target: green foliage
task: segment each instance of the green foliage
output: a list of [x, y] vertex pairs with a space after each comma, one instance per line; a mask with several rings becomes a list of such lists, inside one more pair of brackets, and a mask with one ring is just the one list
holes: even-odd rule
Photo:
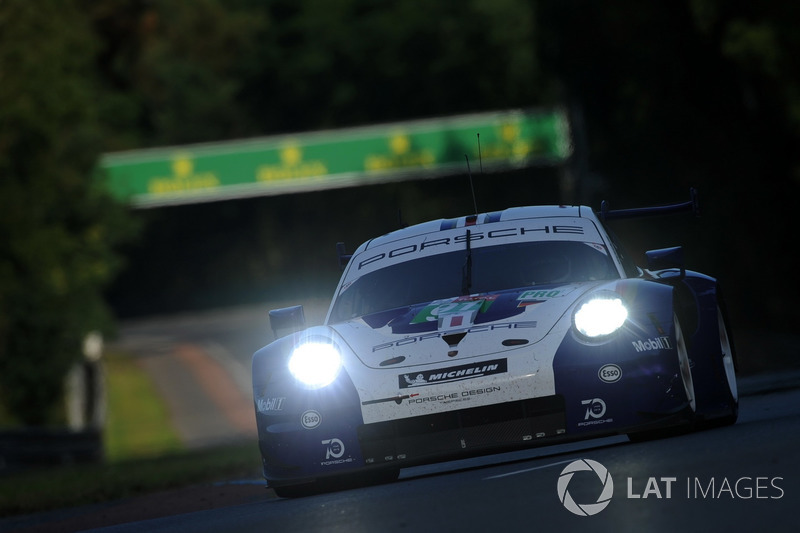
[[92, 69], [96, 43], [82, 12], [74, 2], [9, 0], [0, 3], [0, 217], [0, 400], [19, 423], [44, 424], [58, 419], [63, 377], [73, 362], [81, 356], [82, 337], [92, 329], [109, 329], [108, 315], [101, 292], [121, 263], [111, 246], [131, 229], [123, 208], [115, 203], [92, 175], [102, 136], [97, 124], [93, 104], [96, 96]]
[[135, 67], [137, 75], [134, 81], [134, 90], [141, 95], [146, 118], [152, 129], [146, 144], [182, 143], [240, 136], [252, 133], [246, 110], [235, 101], [242, 82], [242, 76], [239, 71], [243, 58], [254, 45], [255, 32], [262, 24], [259, 14], [231, 11], [215, 0], [186, 2], [178, 0], [157, 3], [143, 15], [148, 30], [142, 35], [141, 54]]
[[258, 449], [252, 442], [216, 448], [168, 454], [157, 458], [142, 458], [108, 464], [75, 465], [24, 471], [3, 476], [0, 480], [0, 517], [14, 516], [125, 499], [172, 489], [213, 482], [221, 480], [257, 479], [261, 476]]
[[537, 67], [535, 19], [531, 3], [520, 0], [491, 1], [471, 0], [376, 2], [369, 0], [276, 0], [266, 3], [268, 25], [259, 37], [256, 53], [258, 67], [246, 81], [241, 96], [266, 130], [280, 132], [323, 128], [530, 105], [540, 98], [547, 84]]
[[[800, 139], [795, 110], [800, 108], [800, 74], [795, 60], [800, 44], [795, 27], [800, 19], [800, 4], [789, 2], [738, 3], [721, 0], [657, 1], [632, 6], [623, 2], [592, 2], [573, 0], [562, 2], [539, 1], [539, 20], [548, 20], [546, 28], [553, 45], [542, 49], [546, 68], [564, 82], [566, 102], [582, 114], [586, 145], [579, 155], [591, 172], [582, 174], [580, 201], [597, 207], [601, 198], [612, 199], [618, 207], [682, 198], [690, 185], [699, 188], [703, 218], [696, 230], [685, 233], [648, 222], [629, 229], [643, 249], [683, 243], [695, 268], [723, 279], [736, 321], [751, 327], [790, 328], [794, 312], [791, 304], [800, 294], [794, 287], [774, 298], [761, 298], [747, 288], [749, 280], [780, 277], [784, 270], [785, 235], [773, 228], [792, 227], [791, 215], [781, 205], [798, 194], [800, 162], [794, 147]], [[769, 220], [769, 229], [758, 227], [761, 220]]]
[[470, 111], [525, 106], [537, 101], [549, 86], [538, 66], [534, 7], [526, 0], [411, 1], [380, 3], [369, 0], [218, 0], [144, 2], [128, 0], [121, 2], [83, 2], [101, 44], [97, 68], [104, 90], [98, 105], [107, 130], [106, 147], [113, 150], [288, 132]]
[[698, 26], [709, 38], [713, 39], [723, 57], [736, 65], [740, 78], [739, 83], [751, 112], [759, 113], [763, 107], [783, 110], [795, 136], [800, 133], [800, 71], [796, 63], [797, 50], [800, 46], [800, 37], [796, 29], [800, 14], [800, 6], [793, 2], [769, 2], [750, 4], [736, 8], [715, 0], [693, 0], [690, 4]]

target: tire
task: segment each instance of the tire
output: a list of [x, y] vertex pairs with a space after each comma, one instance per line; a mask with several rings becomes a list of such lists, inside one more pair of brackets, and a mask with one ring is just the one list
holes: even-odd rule
[[688, 405], [693, 414], [696, 410], [696, 399], [693, 379], [691, 369], [691, 362], [688, 356], [688, 352], [685, 338], [679, 321], [677, 315], [674, 315], [674, 322], [676, 349], [678, 356], [680, 376], [687, 399]]
[[679, 319], [675, 313], [673, 320], [674, 324], [676, 351], [678, 356], [679, 377], [687, 400], [686, 415], [685, 421], [676, 425], [628, 433], [628, 437], [631, 442], [642, 442], [686, 434], [692, 431], [696, 406], [696, 401], [693, 376], [691, 370], [691, 362], [688, 356], [688, 350]]
[[728, 329], [728, 322], [724, 310], [719, 304], [717, 310], [721, 357], [721, 364], [723, 372], [723, 382], [726, 398], [730, 406], [730, 413], [724, 416], [710, 421], [710, 426], [721, 426], [734, 424], [738, 418], [738, 389], [736, 379], [736, 352], [734, 346], [732, 337]]
[[717, 359], [713, 362], [719, 370], [718, 376], [721, 381], [723, 400], [729, 407], [728, 412], [713, 418], [701, 418], [695, 421], [695, 430], [705, 430], [734, 424], [738, 418], [738, 390], [736, 380], [736, 355], [723, 306], [717, 305], [717, 317], [719, 340], [719, 351], [709, 355]]

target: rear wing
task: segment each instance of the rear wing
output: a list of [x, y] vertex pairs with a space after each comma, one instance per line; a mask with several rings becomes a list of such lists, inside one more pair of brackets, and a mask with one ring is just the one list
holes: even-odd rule
[[695, 188], [690, 188], [690, 200], [687, 202], [651, 207], [635, 208], [616, 210], [610, 210], [608, 201], [603, 200], [601, 204], [601, 208], [598, 214], [601, 220], [609, 220], [664, 215], [683, 212], [691, 212], [696, 216], [700, 215], [698, 196]]

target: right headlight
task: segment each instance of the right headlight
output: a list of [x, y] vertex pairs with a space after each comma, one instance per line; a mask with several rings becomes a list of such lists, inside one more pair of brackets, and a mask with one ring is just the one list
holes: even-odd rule
[[574, 326], [579, 333], [587, 338], [594, 339], [610, 335], [622, 327], [628, 317], [628, 311], [621, 297], [613, 293], [601, 293], [592, 296], [579, 304], [573, 316]]
[[342, 364], [340, 352], [332, 342], [309, 341], [302, 343], [295, 347], [288, 361], [288, 369], [294, 377], [305, 386], [311, 389], [318, 389], [331, 384], [338, 375]]

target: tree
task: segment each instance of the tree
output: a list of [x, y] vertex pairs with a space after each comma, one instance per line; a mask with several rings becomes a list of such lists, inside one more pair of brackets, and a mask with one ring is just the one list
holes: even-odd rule
[[256, 39], [264, 25], [264, 16], [256, 8], [242, 9], [240, 0], [167, 0], [156, 2], [137, 0], [82, 0], [84, 11], [100, 44], [95, 71], [102, 91], [98, 109], [106, 136], [105, 150], [109, 151], [245, 137], [260, 133], [250, 111], [238, 98], [250, 69], [264, 68], [253, 59], [259, 44]]
[[794, 285], [770, 295], [751, 290], [749, 280], [780, 278], [784, 274], [786, 237], [780, 229], [794, 227], [790, 210], [780, 207], [787, 199], [796, 197], [800, 183], [800, 162], [795, 149], [800, 131], [800, 75], [795, 58], [800, 44], [796, 30], [800, 9], [794, 2], [727, 2], [720, 0], [654, 1], [632, 5], [628, 2], [593, 2], [589, 0], [540, 1], [546, 33], [545, 62], [547, 71], [562, 80], [566, 98], [581, 105], [586, 120], [587, 158], [597, 185], [583, 201], [597, 206], [602, 197], [611, 198], [619, 207], [682, 197], [691, 184], [699, 189], [703, 221], [690, 231], [677, 231], [673, 221], [631, 229], [636, 241], [652, 248], [683, 242], [691, 255], [690, 265], [722, 278], [732, 313], [749, 327], [791, 328], [798, 291]]
[[265, 14], [265, 22], [253, 51], [254, 64], [242, 86], [241, 97], [266, 134], [310, 130], [533, 105], [549, 88], [538, 67], [535, 10], [531, 2], [520, 0], [408, 0], [401, 2], [377, 2], [370, 0], [272, 0], [268, 2], [251, 1], [252, 9]]
[[97, 99], [93, 69], [97, 45], [79, 2], [58, 0], [8, 0], [0, 3], [0, 401], [17, 422], [35, 425], [58, 421], [63, 379], [70, 366], [82, 356], [81, 347], [84, 336], [93, 329], [107, 329], [111, 323], [102, 296], [102, 286], [108, 283], [121, 262], [113, 247], [133, 229], [122, 206], [115, 203], [93, 175], [102, 140], [94, 105]]

